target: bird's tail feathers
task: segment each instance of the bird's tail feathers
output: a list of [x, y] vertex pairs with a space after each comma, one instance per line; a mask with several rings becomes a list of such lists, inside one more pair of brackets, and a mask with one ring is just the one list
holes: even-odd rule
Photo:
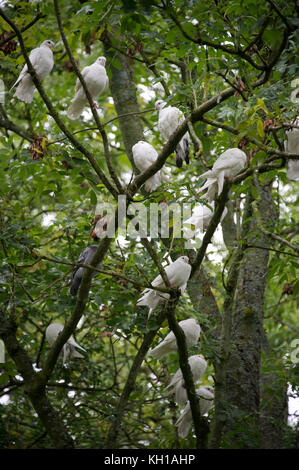
[[178, 145], [175, 150], [176, 156], [176, 164], [178, 168], [181, 168], [183, 164], [184, 156], [185, 158], [184, 152], [180, 146], [181, 145]]
[[148, 306], [150, 302], [150, 295], [151, 295], [153, 291], [149, 290], [145, 290], [147, 291], [144, 291], [144, 295], [138, 299], [138, 300], [136, 304], [138, 306]]
[[201, 180], [203, 178], [208, 178], [208, 179], [212, 178], [216, 178], [216, 175], [213, 170], [209, 170], [205, 172], [199, 176]]
[[[83, 355], [77, 351], [75, 347], [74, 347], [72, 347], [71, 356], [72, 358], [76, 357], [74, 358], [84, 358], [84, 355]], [[81, 350], [82, 348], [84, 352], [85, 350], [78, 345], [76, 347], [80, 347]]]
[[75, 120], [79, 118], [84, 108], [86, 101], [86, 100], [79, 99], [75, 97], [72, 102], [70, 106], [67, 111], [67, 115], [71, 120]]
[[184, 415], [181, 415], [177, 421], [175, 425], [177, 426], [178, 430], [178, 435], [182, 438], [186, 438], [190, 429], [191, 425], [191, 423], [190, 419]]
[[15, 93], [14, 96], [23, 101], [26, 103], [31, 103], [33, 99], [33, 97], [35, 90], [35, 86], [30, 76], [26, 75], [19, 83]]
[[76, 296], [78, 290], [81, 282], [81, 278], [79, 278], [75, 276], [72, 282], [72, 284], [70, 290], [71, 295]]
[[81, 346], [75, 342], [76, 343], [72, 344], [73, 349], [74, 348], [77, 348], [83, 351], [83, 352], [87, 352], [86, 349], [85, 349]]
[[157, 346], [156, 347], [149, 351], [149, 354], [156, 359], [161, 359], [164, 355], [168, 353], [168, 350], [167, 345], [163, 344], [161, 344]]
[[9, 90], [10, 93], [16, 86], [20, 81], [21, 80], [19, 77], [18, 79], [12, 86]]
[[189, 156], [189, 142], [188, 138], [184, 137], [186, 138], [183, 138], [184, 155], [184, 157], [186, 164], [189, 164], [190, 161]]
[[145, 184], [145, 188], [147, 192], [151, 192], [153, 191], [161, 185], [161, 180], [160, 171], [153, 176], [147, 180]]
[[175, 389], [175, 401], [176, 401], [178, 405], [185, 405], [187, 401], [187, 394], [183, 381], [179, 381], [176, 386]]
[[216, 183], [217, 185], [217, 178], [211, 178], [209, 177], [204, 185], [199, 188], [198, 192], [202, 192], [204, 189], [208, 188], [212, 185]]

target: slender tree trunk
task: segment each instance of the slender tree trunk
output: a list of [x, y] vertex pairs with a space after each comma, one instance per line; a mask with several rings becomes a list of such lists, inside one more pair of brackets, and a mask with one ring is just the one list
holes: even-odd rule
[[[140, 111], [137, 100], [136, 88], [134, 80], [134, 73], [132, 59], [122, 54], [115, 51], [111, 46], [110, 37], [107, 32], [102, 38], [104, 44], [105, 54], [108, 60], [117, 59], [121, 66], [119, 69], [113, 66], [113, 62], [109, 65], [112, 75], [110, 78], [109, 84], [114, 103], [118, 116], [129, 113], [137, 113]], [[132, 115], [119, 118], [119, 124], [126, 152], [134, 168], [136, 169], [133, 159], [132, 152], [132, 146], [139, 141], [143, 139], [143, 129], [141, 121], [138, 115]]]
[[[233, 448], [250, 448], [257, 447], [260, 441], [259, 428], [260, 380], [260, 369], [261, 351], [263, 336], [263, 313], [264, 295], [267, 278], [269, 253], [268, 249], [271, 245], [271, 238], [264, 234], [258, 227], [257, 221], [252, 211], [248, 226], [246, 243], [250, 246], [262, 246], [266, 249], [252, 248], [246, 248], [239, 271], [233, 315], [231, 338], [231, 348], [227, 364], [226, 389], [227, 419], [225, 427], [225, 434], [224, 445]], [[269, 185], [260, 186], [260, 192], [258, 202], [258, 210], [261, 215], [263, 223], [273, 223], [275, 216], [272, 198], [271, 189]], [[252, 208], [253, 198], [250, 192], [247, 196], [247, 200]]]
[[284, 432], [287, 426], [288, 412], [287, 381], [284, 364], [282, 359], [271, 352], [267, 350], [262, 360], [261, 367], [261, 374], [260, 387], [261, 391], [260, 400], [260, 423], [261, 447], [268, 449], [280, 449], [284, 447]]

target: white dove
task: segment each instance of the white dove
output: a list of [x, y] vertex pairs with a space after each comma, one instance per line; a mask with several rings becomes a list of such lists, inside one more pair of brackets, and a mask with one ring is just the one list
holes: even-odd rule
[[[188, 402], [179, 418], [178, 419], [175, 425], [178, 429], [178, 433], [181, 438], [186, 438], [189, 432], [191, 426], [193, 422], [191, 410], [189, 400]], [[206, 414], [213, 405], [214, 393], [213, 387], [209, 386], [200, 386], [196, 393], [200, 399], [200, 411], [201, 415]]]
[[211, 170], [209, 170], [201, 175], [200, 174], [200, 178], [207, 178], [206, 182], [201, 188], [200, 186], [199, 192], [203, 191], [204, 189], [208, 188], [207, 193], [203, 197], [208, 199], [209, 202], [212, 202], [216, 194], [219, 196], [223, 189], [224, 179], [225, 177], [230, 178], [234, 176], [241, 171], [244, 167], [246, 163], [247, 159], [246, 154], [241, 150], [237, 148], [230, 148], [221, 154], [214, 164]]
[[[159, 111], [158, 124], [158, 128], [162, 136], [167, 141], [176, 130], [177, 128], [185, 119], [183, 114], [178, 108], [170, 106], [165, 107], [167, 103], [162, 100], [158, 100], [155, 104], [155, 109]], [[183, 161], [184, 159], [187, 164], [189, 163], [189, 153], [190, 137], [187, 131], [178, 144], [175, 150], [176, 154], [176, 161], [177, 167], [182, 167]]]
[[[200, 336], [201, 330], [200, 325], [193, 318], [190, 318], [179, 322], [179, 326], [180, 326], [184, 332], [186, 340], [187, 346], [189, 348], [195, 345], [198, 341]], [[158, 346], [149, 351], [150, 355], [157, 359], [160, 359], [164, 356], [172, 352], [176, 352], [178, 348], [175, 336], [173, 332], [171, 331]]]
[[[214, 208], [215, 204], [213, 200], [210, 204], [212, 211], [208, 206], [199, 204], [195, 206], [191, 217], [187, 219], [184, 223], [184, 229], [183, 227], [185, 238], [190, 238], [194, 235], [193, 231], [191, 234], [186, 225], [194, 225], [195, 230], [202, 230], [202, 231], [207, 229], [212, 218], [214, 213]], [[221, 217], [220, 222], [223, 220], [227, 213], [227, 208], [225, 207], [222, 213]]]
[[[51, 71], [54, 65], [53, 54], [51, 49], [56, 45], [50, 40], [46, 40], [37, 48], [33, 49], [30, 53], [29, 58], [32, 65], [39, 80], [43, 80]], [[17, 80], [12, 87], [13, 89], [17, 84], [18, 86], [14, 95], [19, 99], [27, 103], [32, 103], [33, 97], [35, 90], [35, 86], [33, 82], [30, 74], [28, 70], [27, 64], [25, 64]]]
[[[105, 70], [106, 58], [104, 57], [99, 57], [93, 64], [84, 68], [81, 73], [90, 94], [93, 99], [104, 91], [108, 84], [109, 80]], [[67, 112], [67, 116], [72, 120], [78, 119], [88, 101], [81, 83], [78, 77], [77, 79], [75, 89], [75, 95], [69, 108]], [[96, 103], [94, 103], [94, 107], [98, 107]]]
[[[75, 342], [77, 341], [71, 336], [64, 345], [62, 350], [63, 352], [63, 365], [65, 364], [69, 356], [71, 357], [83, 358], [84, 356], [75, 349], [78, 348], [85, 352], [87, 351]], [[53, 345], [60, 332], [62, 331], [64, 327], [61, 323], [52, 323], [47, 327], [46, 332], [46, 338], [51, 347]]]
[[[72, 274], [73, 278], [72, 283], [70, 290], [70, 293], [74, 296], [76, 295], [81, 283], [82, 278], [84, 273], [84, 269], [87, 269], [83, 267], [74, 266]], [[98, 247], [98, 245], [91, 245], [82, 250], [77, 261], [78, 264], [89, 264], [93, 257]], [[101, 263], [99, 263], [97, 267], [99, 269], [101, 265]], [[95, 270], [93, 276], [97, 273]]]
[[[286, 132], [287, 140], [285, 144], [286, 151], [290, 153], [295, 153], [299, 155], [299, 128], [293, 128]], [[295, 180], [299, 179], [299, 160], [288, 159], [288, 168], [286, 176], [290, 180]], [[295, 120], [294, 124], [299, 126], [299, 120]]]
[[[148, 143], [144, 141], [138, 141], [132, 148], [133, 158], [136, 166], [142, 173], [153, 164], [156, 160], [158, 156], [157, 151], [153, 147], [153, 146]], [[154, 191], [157, 187], [161, 185], [161, 172], [159, 171], [147, 180], [145, 184], [145, 188], [147, 192]]]
[[[165, 268], [165, 272], [168, 278], [171, 288], [179, 288], [182, 295], [184, 291], [191, 273], [191, 266], [189, 262], [189, 258], [186, 256], [181, 256], [174, 262], [169, 265]], [[161, 292], [147, 288], [142, 292], [142, 296], [137, 302], [136, 306], [149, 306], [149, 312], [148, 317], [149, 319], [153, 311], [160, 302], [164, 302], [170, 297], [168, 293]], [[150, 283], [154, 287], [166, 287], [160, 274]]]
[[[184, 405], [188, 400], [183, 375], [180, 367], [173, 377], [166, 389], [169, 389], [169, 393], [174, 393], [176, 402], [180, 405]], [[194, 382], [194, 383], [198, 382], [205, 372], [207, 365], [207, 363], [203, 356], [199, 355], [193, 355], [188, 358], [188, 360], [191, 370]]]

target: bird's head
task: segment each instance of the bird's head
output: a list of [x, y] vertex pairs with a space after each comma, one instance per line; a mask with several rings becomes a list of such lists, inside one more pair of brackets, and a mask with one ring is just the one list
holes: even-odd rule
[[50, 47], [48, 48], [53, 49], [55, 47], [55, 43], [54, 42], [50, 40], [48, 40], [44, 41], [41, 45], [41, 46]]
[[158, 100], [157, 102], [156, 100], [155, 106], [155, 110], [159, 110], [163, 108], [166, 104], [166, 102], [162, 100]]
[[186, 256], [182, 256], [178, 259], [181, 259], [179, 260], [185, 263], [190, 264], [189, 258]]
[[105, 67], [106, 62], [106, 58], [103, 56], [99, 56], [101, 57], [97, 58], [96, 62]]
[[212, 386], [209, 385], [205, 386], [205, 388], [206, 390], [214, 395], [214, 390]]

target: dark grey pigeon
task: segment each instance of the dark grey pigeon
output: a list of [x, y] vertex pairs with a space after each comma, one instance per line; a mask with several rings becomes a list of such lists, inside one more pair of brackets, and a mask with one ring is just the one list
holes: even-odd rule
[[[75, 266], [72, 273], [73, 279], [72, 284], [70, 289], [70, 293], [74, 296], [76, 295], [79, 288], [83, 276], [84, 270], [86, 268]], [[97, 249], [98, 245], [91, 245], [82, 250], [77, 261], [77, 263], [82, 264], [90, 264], [91, 261]], [[101, 263], [99, 263], [97, 267], [99, 269], [101, 265]], [[95, 270], [93, 276], [97, 273], [96, 272]]]

